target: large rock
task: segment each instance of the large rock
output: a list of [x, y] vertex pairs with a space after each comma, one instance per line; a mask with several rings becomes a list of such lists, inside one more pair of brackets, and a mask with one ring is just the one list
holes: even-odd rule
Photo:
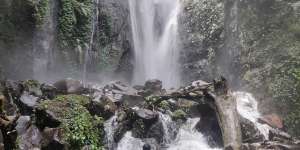
[[21, 135], [20, 136], [19, 138], [18, 149], [23, 150], [27, 150], [32, 149], [30, 150], [37, 149], [41, 149], [42, 145], [43, 136], [42, 135], [41, 131], [35, 126], [30, 126], [26, 131], [26, 132]]
[[223, 146], [223, 142], [221, 129], [218, 123], [218, 119], [216, 115], [216, 112], [208, 105], [200, 105], [198, 108], [200, 112], [200, 120], [198, 123], [197, 122], [196, 129], [204, 135], [208, 143], [211, 147], [221, 147]]
[[25, 133], [30, 126], [31, 124], [31, 120], [30, 116], [19, 116], [21, 117], [17, 120], [17, 124], [16, 128], [18, 135], [21, 135]]
[[75, 80], [70, 78], [66, 78], [68, 79], [65, 79], [55, 82], [53, 85], [57, 90], [59, 93], [66, 94], [80, 94], [84, 93], [86, 89], [85, 90], [84, 86], [81, 81]]
[[34, 80], [27, 80], [23, 82], [23, 86], [25, 91], [26, 91], [31, 95], [38, 96], [38, 97], [42, 96], [41, 85], [38, 81]]
[[274, 128], [283, 129], [284, 127], [283, 121], [278, 115], [274, 114], [268, 114], [270, 115], [265, 115], [259, 118], [258, 121], [263, 124], [267, 124], [272, 127]]
[[32, 114], [35, 107], [37, 103], [39, 98], [29, 94], [29, 93], [25, 91], [22, 95], [18, 101], [16, 101], [17, 104], [19, 108], [21, 114], [24, 115], [28, 115]]
[[162, 81], [161, 81], [157, 79], [153, 79], [151, 80], [147, 80], [144, 86], [145, 94], [146, 95], [157, 95], [162, 93]]
[[266, 140], [265, 138], [258, 129], [254, 123], [241, 116], [240, 117], [241, 128], [242, 134], [242, 138], [244, 143], [253, 143], [262, 141]]
[[101, 96], [99, 100], [97, 99], [90, 102], [87, 106], [87, 108], [92, 115], [96, 115], [104, 117], [106, 119], [108, 119], [115, 114], [116, 110], [118, 109], [118, 107], [116, 103], [117, 102], [113, 97], [104, 95], [102, 96]]
[[44, 129], [46, 127], [54, 128], [58, 127], [61, 123], [60, 119], [56, 116], [55, 112], [52, 112], [51, 110], [39, 108], [36, 108], [35, 111], [35, 120], [36, 126], [40, 128], [40, 129]]
[[43, 96], [43, 98], [48, 99], [54, 99], [57, 94], [57, 90], [54, 86], [47, 84], [43, 84], [41, 85], [41, 89]]

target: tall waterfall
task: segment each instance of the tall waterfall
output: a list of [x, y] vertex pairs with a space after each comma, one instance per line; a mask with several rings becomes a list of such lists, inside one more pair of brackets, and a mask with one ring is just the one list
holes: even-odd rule
[[82, 79], [84, 84], [86, 84], [87, 76], [87, 71], [88, 63], [90, 63], [90, 57], [92, 49], [92, 47], [94, 40], [94, 36], [96, 32], [97, 28], [98, 22], [99, 11], [98, 10], [99, 0], [93, 0], [94, 6], [93, 15], [91, 25], [92, 26], [91, 29], [90, 41], [88, 46], [85, 52], [83, 68], [83, 72]]
[[34, 74], [34, 78], [43, 81], [48, 81], [49, 79], [49, 69], [51, 69], [51, 66], [54, 60], [53, 59], [54, 48], [53, 46], [55, 42], [56, 35], [57, 17], [57, 12], [58, 4], [56, 0], [49, 0], [49, 5], [50, 7], [46, 13], [43, 24], [39, 27], [35, 33], [35, 35], [33, 41], [33, 45], [34, 65], [33, 69]]
[[180, 11], [180, 4], [179, 0], [129, 0], [130, 14], [132, 31], [134, 47], [134, 54], [135, 58], [134, 69], [133, 82], [138, 84], [142, 83], [146, 80], [155, 78], [159, 79], [163, 81], [165, 87], [173, 87], [179, 85], [178, 60], [179, 55], [178, 48], [178, 15]]

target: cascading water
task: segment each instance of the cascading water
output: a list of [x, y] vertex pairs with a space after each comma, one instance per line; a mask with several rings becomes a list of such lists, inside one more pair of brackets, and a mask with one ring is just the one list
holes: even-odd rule
[[239, 114], [250, 121], [253, 122], [261, 133], [263, 136], [264, 134], [265, 139], [268, 139], [269, 137], [268, 135], [271, 128], [271, 127], [265, 124], [262, 124], [258, 122], [258, 118], [262, 116], [261, 115], [258, 110], [258, 103], [251, 93], [243, 92], [237, 91], [239, 92], [234, 92], [233, 95], [235, 96], [237, 103], [237, 109]]
[[94, 35], [95, 35], [98, 23], [99, 9], [98, 11], [99, 0], [94, 0], [94, 8], [92, 20], [91, 26], [92, 24], [91, 32], [90, 41], [88, 46], [85, 52], [84, 58], [83, 73], [82, 81], [84, 85], [86, 84], [87, 76], [87, 66], [90, 61], [90, 57], [92, 49], [92, 47], [94, 40]]
[[115, 144], [113, 136], [115, 127], [116, 127], [117, 122], [116, 118], [117, 120], [117, 116], [115, 114], [114, 116], [109, 119], [109, 120], [104, 123], [104, 129], [106, 134], [105, 138], [106, 142], [105, 141], [107, 149], [110, 150], [114, 149], [115, 146], [113, 145]]
[[178, 15], [180, 11], [180, 4], [179, 0], [129, 0], [130, 13], [131, 23], [133, 38], [135, 57], [134, 71], [133, 82], [137, 84], [141, 84], [146, 80], [155, 78], [159, 79], [163, 81], [165, 87], [175, 87], [179, 85], [178, 60], [179, 55], [178, 48], [178, 34], [177, 30], [178, 26]]
[[43, 24], [37, 29], [33, 42], [34, 67], [33, 68], [34, 74], [34, 78], [39, 80], [42, 81], [48, 81], [49, 79], [49, 70], [51, 66], [51, 63], [53, 63], [53, 48], [54, 50], [53, 44], [54, 46], [56, 36], [57, 16], [58, 10], [57, 12], [58, 5], [56, 0], [50, 0], [49, 3], [50, 8], [46, 13]]
[[[186, 122], [186, 123], [181, 126], [177, 134], [175, 139], [172, 138], [174, 132], [169, 130], [171, 129], [172, 130], [176, 129], [172, 126], [175, 122], [172, 121], [170, 116], [164, 114], [160, 114], [160, 122], [161, 120], [163, 124], [164, 134], [164, 142], [168, 142], [166, 143], [162, 143], [165, 150], [220, 150], [217, 148], [213, 148], [209, 147], [205, 138], [202, 134], [195, 129], [196, 124], [199, 122], [200, 118], [189, 118]], [[144, 143], [143, 139], [134, 138], [131, 132], [130, 131], [126, 133], [122, 139], [118, 144], [117, 150], [142, 150]]]
[[176, 138], [174, 142], [169, 145], [171, 146], [167, 149], [170, 150], [220, 150], [217, 148], [210, 148], [204, 136], [199, 132], [195, 130], [195, 127], [200, 118], [189, 118], [184, 125], [180, 128]]

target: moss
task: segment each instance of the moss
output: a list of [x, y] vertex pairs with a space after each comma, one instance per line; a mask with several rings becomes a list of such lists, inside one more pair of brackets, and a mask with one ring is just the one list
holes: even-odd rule
[[165, 110], [169, 110], [170, 109], [170, 105], [169, 105], [168, 101], [164, 100], [165, 101], [161, 101], [158, 106], [161, 108]]
[[91, 149], [95, 150], [102, 149], [103, 125], [103, 118], [95, 116], [91, 116], [91, 115], [84, 105], [85, 105], [89, 102], [89, 98], [85, 96], [77, 95], [61, 95], [52, 100], [48, 100], [41, 102], [38, 107], [50, 110], [57, 116], [61, 123], [60, 127], [63, 131], [63, 137], [64, 141], [70, 145], [70, 149], [79, 150], [84, 146], [89, 145]]
[[41, 0], [37, 2], [39, 3], [37, 4], [35, 4], [35, 11], [34, 16], [36, 20], [36, 24], [37, 26], [41, 26], [44, 22], [47, 15], [47, 14], [50, 10], [49, 0]]
[[186, 120], [187, 119], [187, 115], [183, 110], [179, 109], [175, 111], [172, 113], [172, 119], [175, 120], [180, 120], [178, 119], [182, 120]]
[[77, 45], [81, 45], [83, 48], [87, 42], [88, 44], [91, 29], [92, 9], [92, 1], [88, 0], [61, 0], [61, 9], [59, 13], [58, 27], [59, 43], [60, 41], [59, 46], [63, 49], [75, 48]]

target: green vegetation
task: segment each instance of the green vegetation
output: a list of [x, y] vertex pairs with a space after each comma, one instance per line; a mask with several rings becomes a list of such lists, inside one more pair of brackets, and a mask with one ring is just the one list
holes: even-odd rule
[[44, 22], [48, 12], [50, 11], [49, 2], [49, 0], [41, 0], [37, 2], [39, 3], [37, 4], [35, 4], [35, 11], [34, 16], [36, 20], [36, 24], [39, 26], [41, 26]]
[[183, 110], [179, 109], [177, 110], [172, 113], [172, 119], [175, 120], [180, 120], [178, 119], [182, 120], [186, 120], [187, 116], [187, 115]]
[[[241, 5], [246, 7], [241, 8], [241, 28], [243, 40], [243, 49], [241, 61], [244, 71], [243, 78], [252, 89], [254, 93], [265, 95], [264, 101], [270, 101], [269, 104], [275, 104], [283, 117], [287, 126], [287, 128], [292, 135], [300, 136], [299, 128], [300, 128], [299, 118], [300, 114], [300, 88], [299, 83], [300, 53], [299, 49], [300, 45], [299, 39], [300, 23], [295, 11], [290, 5], [282, 1], [266, 1], [248, 2], [244, 1]], [[265, 108], [267, 110], [273, 108]], [[265, 90], [265, 93], [260, 92]]]
[[60, 126], [63, 130], [63, 137], [64, 141], [70, 144], [70, 149], [79, 150], [84, 146], [88, 145], [93, 150], [97, 150], [102, 149], [103, 125], [103, 119], [99, 117], [95, 116], [91, 116], [87, 109], [84, 106], [90, 101], [88, 97], [84, 96], [76, 95], [61, 95], [56, 98], [57, 99], [44, 101], [39, 105], [40, 108], [45, 109], [51, 110], [59, 119], [62, 122]]
[[58, 27], [58, 31], [60, 44], [59, 44], [62, 49], [69, 48], [74, 48], [78, 45], [81, 45], [83, 48], [88, 42], [91, 29], [92, 9], [92, 1], [90, 0], [61, 0], [62, 7], [59, 13]]
[[170, 108], [168, 101], [164, 100], [160, 102], [158, 106], [164, 110], [169, 110]]

